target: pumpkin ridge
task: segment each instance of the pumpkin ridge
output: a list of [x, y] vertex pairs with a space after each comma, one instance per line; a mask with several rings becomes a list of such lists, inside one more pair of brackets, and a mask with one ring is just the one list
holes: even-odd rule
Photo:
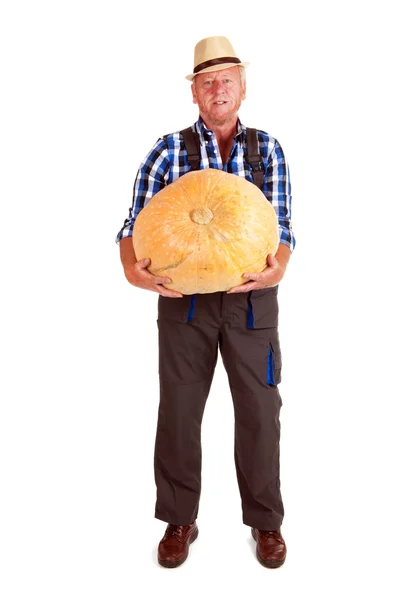
[[[164, 227], [173, 224], [177, 224], [182, 223], [181, 227], [175, 232], [182, 236], [182, 231], [184, 236], [186, 228], [190, 231], [195, 225], [189, 218], [186, 217], [181, 219], [170, 219], [163, 221], [163, 222], [159, 229], [159, 237], [162, 237], [163, 233]], [[135, 238], [135, 244], [138, 245], [142, 240], [148, 236], [148, 232], [145, 232], [141, 237]], [[165, 239], [171, 236], [164, 234]]]
[[214, 192], [215, 188], [216, 187], [224, 180], [227, 173], [221, 169], [212, 169], [212, 171], [216, 174], [214, 187], [212, 191]]
[[[185, 201], [191, 206], [195, 209], [197, 208], [198, 204], [197, 199], [193, 193], [189, 190], [187, 188], [186, 181], [181, 179], [183, 178], [182, 177], [175, 181], [179, 182], [181, 186], [181, 190]], [[186, 174], [193, 173], [191, 172], [190, 172]]]
[[228, 243], [240, 241], [242, 240], [228, 239], [216, 229], [213, 225], [209, 225], [209, 226], [214, 232], [217, 238], [219, 238], [218, 241], [221, 241], [225, 243], [228, 242], [230, 242]]
[[[213, 199], [214, 196], [217, 188], [223, 183], [224, 183], [225, 176], [227, 173], [219, 169], [208, 169], [214, 172], [219, 172], [214, 175], [211, 176], [216, 178], [214, 185], [209, 187], [208, 194], [208, 202]], [[214, 206], [214, 209], [223, 201], [221, 200], [218, 204]], [[215, 216], [215, 209], [214, 211], [213, 210]]]
[[[185, 174], [185, 176], [189, 174], [189, 178], [185, 178], [184, 176], [180, 177], [172, 183], [178, 184], [184, 197], [184, 198], [193, 209], [197, 209], [199, 206], [198, 198], [195, 192], [196, 191], [188, 190], [187, 182], [191, 179], [195, 179], [200, 171], [190, 171]], [[209, 170], [207, 169], [202, 169], [201, 171]], [[217, 169], [212, 169], [210, 170], [214, 171]], [[162, 189], [168, 189], [168, 185], [167, 187]]]
[[241, 267], [243, 270], [247, 269], [258, 262], [262, 256], [261, 254], [260, 257], [258, 259], [251, 263], [244, 265]]

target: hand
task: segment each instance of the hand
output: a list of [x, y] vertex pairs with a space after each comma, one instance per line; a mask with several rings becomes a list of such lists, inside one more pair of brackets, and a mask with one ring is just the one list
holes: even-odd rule
[[267, 259], [267, 267], [260, 273], [247, 273], [243, 274], [243, 277], [252, 281], [234, 287], [227, 291], [227, 293], [234, 293], [247, 292], [253, 290], [262, 289], [276, 286], [281, 280], [285, 272], [285, 267], [279, 263], [276, 257], [272, 254], [268, 254]]
[[148, 258], [144, 258], [124, 269], [125, 275], [129, 283], [137, 287], [157, 292], [164, 297], [176, 298], [184, 296], [180, 292], [168, 289], [164, 287], [163, 283], [172, 283], [171, 278], [160, 276], [156, 276], [150, 273], [147, 268], [152, 261]]

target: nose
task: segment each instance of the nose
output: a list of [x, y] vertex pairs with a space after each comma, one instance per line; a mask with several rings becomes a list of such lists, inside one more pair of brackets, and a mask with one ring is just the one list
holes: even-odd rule
[[224, 82], [219, 80], [216, 80], [215, 83], [215, 91], [224, 90], [225, 86]]
[[226, 92], [227, 92], [225, 84], [223, 81], [216, 81], [215, 83], [214, 81], [213, 92], [213, 97], [218, 99], [226, 96]]

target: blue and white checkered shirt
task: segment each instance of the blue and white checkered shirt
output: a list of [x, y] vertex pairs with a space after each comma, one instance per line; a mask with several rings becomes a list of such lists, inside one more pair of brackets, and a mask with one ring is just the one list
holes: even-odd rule
[[[129, 210], [129, 214], [115, 240], [117, 244], [122, 238], [132, 236], [134, 223], [140, 211], [159, 190], [170, 184], [190, 170], [187, 154], [182, 135], [176, 131], [159, 139], [147, 155], [139, 168], [134, 185], [132, 206]], [[259, 151], [265, 166], [264, 184], [261, 191], [272, 204], [278, 217], [280, 242], [287, 245], [292, 252], [296, 244], [291, 225], [291, 188], [289, 168], [287, 164], [281, 147], [277, 140], [264, 131], [258, 130]], [[207, 129], [201, 117], [191, 128], [199, 133], [201, 154], [200, 169], [212, 168], [221, 170], [244, 177], [253, 183], [252, 169], [243, 156], [247, 153], [246, 136], [246, 127], [238, 120], [236, 133], [228, 160], [223, 164], [219, 150], [215, 133]]]

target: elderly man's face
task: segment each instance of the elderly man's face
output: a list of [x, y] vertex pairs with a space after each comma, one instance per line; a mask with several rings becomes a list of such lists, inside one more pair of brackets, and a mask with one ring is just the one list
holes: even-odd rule
[[208, 73], [203, 73], [196, 76], [192, 85], [193, 102], [199, 105], [199, 110], [200, 114], [208, 126], [217, 125], [222, 125], [232, 120], [236, 120], [241, 101], [245, 99], [246, 86], [241, 84], [239, 67], [235, 66], [227, 69]]

